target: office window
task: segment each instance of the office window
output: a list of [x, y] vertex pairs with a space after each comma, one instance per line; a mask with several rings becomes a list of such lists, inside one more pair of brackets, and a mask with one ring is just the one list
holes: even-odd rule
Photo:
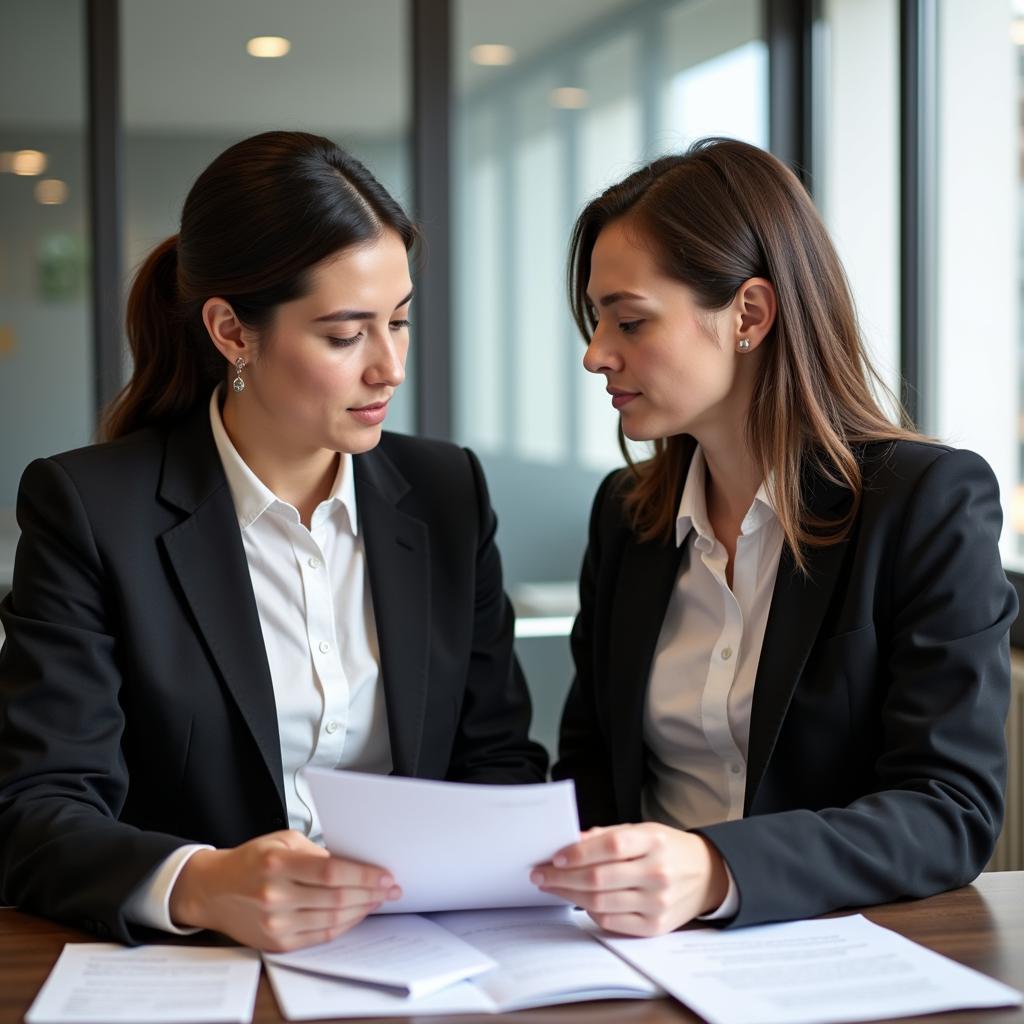
[[570, 228], [587, 200], [646, 161], [709, 134], [729, 135], [767, 146], [767, 57], [757, 0], [682, 0], [678, 2], [582, 0], [528, 0], [512, 6], [492, 0], [464, 0], [456, 5], [455, 77], [457, 88], [454, 182], [454, 417], [457, 440], [475, 448], [484, 462], [498, 515], [507, 582], [523, 618], [521, 631], [550, 630], [550, 639], [521, 637], [519, 647], [535, 697], [538, 739], [553, 743], [557, 712], [570, 675], [565, 634], [575, 606], [575, 583], [584, 546], [589, 505], [602, 476], [622, 461], [617, 442], [617, 417], [600, 380], [582, 369], [583, 347], [569, 316], [565, 285], [565, 259]]
[[834, 241], [849, 278], [866, 346], [885, 383], [900, 396], [899, 291], [900, 228], [899, 219], [899, 6], [896, 0], [826, 0], [818, 23], [815, 54], [819, 64], [814, 101], [816, 113], [812, 192]]
[[1022, 467], [1024, 452], [1024, 392], [1021, 381], [1021, 296], [1022, 82], [1024, 78], [1024, 5], [1001, 0], [938, 4], [938, 173], [936, 319], [935, 357], [930, 364], [934, 422], [925, 426], [954, 445], [976, 450], [990, 462], [999, 480], [1004, 506], [1003, 557], [1008, 568], [1024, 569], [1024, 493]]
[[[130, 274], [159, 241], [176, 231], [182, 203], [193, 180], [218, 153], [240, 139], [270, 129], [303, 129], [330, 137], [365, 163], [409, 212], [412, 208], [408, 160], [408, 34], [405, 0], [310, 0], [288, 5], [260, 0], [181, 0], [171, 5], [154, 0], [133, 0], [122, 5], [123, 87], [125, 138], [126, 267]], [[387, 428], [411, 432], [415, 423], [411, 357], [405, 382], [390, 406]], [[248, 40], [267, 36], [287, 40], [287, 53], [278, 57], [249, 55]]]
[[10, 587], [16, 533], [14, 506], [19, 478], [29, 460], [89, 443], [93, 431], [94, 403], [89, 269], [88, 198], [85, 141], [83, 5], [75, 0], [5, 0], [0, 9], [0, 307], [0, 595]]

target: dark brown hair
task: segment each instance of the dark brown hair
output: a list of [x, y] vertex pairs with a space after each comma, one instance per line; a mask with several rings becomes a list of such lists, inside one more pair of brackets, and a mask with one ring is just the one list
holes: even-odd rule
[[[801, 183], [780, 161], [757, 147], [730, 139], [699, 140], [684, 154], [660, 158], [605, 191], [585, 207], [573, 229], [569, 259], [569, 291], [573, 317], [588, 343], [597, 323], [587, 295], [592, 253], [598, 235], [611, 222], [627, 217], [641, 239], [649, 243], [663, 272], [690, 287], [699, 306], [710, 311], [726, 308], [744, 282], [753, 277], [768, 278], [777, 293], [776, 321], [761, 347], [764, 352], [746, 427], [749, 446], [765, 480], [770, 482], [776, 511], [797, 567], [805, 569], [802, 547], [833, 544], [845, 538], [859, 505], [863, 479], [854, 446], [877, 440], [920, 439], [902, 408], [873, 368], [865, 352], [846, 276], [820, 217]], [[695, 442], [688, 434], [657, 439], [651, 460], [634, 464], [619, 428], [620, 440], [635, 481], [624, 501], [635, 528], [642, 539], [671, 538], [686, 467]], [[854, 499], [845, 515], [836, 520], [814, 520], [802, 502], [801, 476], [809, 470], [849, 489]], [[880, 405], [872, 387], [888, 395], [901, 422], [893, 423]]]
[[201, 319], [202, 305], [214, 295], [227, 300], [240, 320], [255, 331], [270, 325], [277, 306], [308, 294], [311, 268], [332, 254], [380, 236], [386, 230], [394, 230], [410, 250], [418, 232], [398, 204], [363, 165], [326, 138], [302, 132], [273, 131], [245, 139], [218, 156], [197, 179], [185, 199], [179, 232], [156, 247], [138, 270], [128, 298], [126, 328], [134, 365], [131, 380], [105, 412], [102, 428], [103, 437], [112, 439], [141, 428], [171, 422], [206, 400], [214, 386], [225, 378], [226, 364], [208, 336]]

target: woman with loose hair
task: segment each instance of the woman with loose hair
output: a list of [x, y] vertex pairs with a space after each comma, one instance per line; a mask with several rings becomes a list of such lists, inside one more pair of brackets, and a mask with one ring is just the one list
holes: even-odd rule
[[933, 443], [887, 415], [862, 342], [844, 272], [813, 204], [793, 174], [769, 154], [745, 143], [713, 138], [638, 170], [591, 202], [577, 220], [570, 250], [572, 312], [587, 344], [584, 366], [605, 378], [625, 439], [654, 442], [653, 457], [608, 476], [595, 498], [580, 587], [581, 607], [571, 638], [577, 673], [563, 717], [555, 778], [574, 778], [586, 836], [536, 871], [534, 882], [581, 905], [605, 928], [638, 936], [665, 932], [699, 916], [740, 926], [929, 894], [967, 883], [985, 867], [1001, 827], [1006, 765], [1003, 727], [1009, 698], [1008, 629], [1018, 606], [997, 551], [1001, 516], [996, 480], [980, 456]]
[[7, 641], [0, 656], [0, 900], [128, 943], [186, 929], [210, 928], [258, 948], [282, 950], [329, 940], [402, 891], [384, 868], [329, 856], [302, 768], [309, 765], [437, 779], [506, 783], [542, 781], [547, 757], [527, 736], [531, 706], [513, 651], [513, 622], [494, 539], [496, 525], [480, 466], [472, 453], [448, 444], [381, 433], [389, 401], [403, 381], [412, 294], [408, 255], [417, 233], [403, 211], [365, 167], [325, 138], [298, 132], [269, 132], [229, 147], [201, 174], [185, 200], [179, 233], [157, 246], [138, 272], [128, 302], [127, 331], [135, 363], [130, 381], [106, 415], [107, 443], [35, 461], [26, 469], [17, 502], [21, 532], [11, 592], [0, 606]]

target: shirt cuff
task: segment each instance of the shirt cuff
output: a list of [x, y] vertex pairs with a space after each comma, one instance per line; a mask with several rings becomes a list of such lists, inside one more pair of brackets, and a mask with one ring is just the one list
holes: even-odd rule
[[717, 909], [697, 918], [701, 921], [712, 921], [723, 920], [735, 916], [739, 908], [739, 893], [733, 876], [728, 864], [724, 864], [728, 880], [728, 891], [723, 901]]
[[179, 935], [195, 934], [200, 928], [182, 928], [173, 923], [170, 916], [169, 900], [175, 884], [182, 870], [192, 855], [201, 850], [215, 849], [211, 846], [200, 844], [190, 844], [178, 848], [163, 861], [134, 891], [125, 905], [125, 918], [133, 923]]

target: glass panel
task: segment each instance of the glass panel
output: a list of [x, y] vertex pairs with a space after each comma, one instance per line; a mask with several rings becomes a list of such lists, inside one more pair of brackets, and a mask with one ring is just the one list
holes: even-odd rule
[[[408, 158], [408, 50], [405, 0], [305, 0], [300, 4], [283, 5], [265, 0], [184, 0], [171, 5], [157, 0], [133, 0], [122, 5], [124, 96], [127, 266], [132, 271], [155, 244], [176, 231], [184, 197], [195, 178], [218, 153], [234, 142], [261, 131], [284, 128], [311, 131], [332, 138], [365, 163], [408, 211], [412, 209]], [[412, 431], [414, 423], [413, 361], [410, 357], [405, 385], [399, 388], [389, 410], [387, 429]], [[247, 51], [248, 40], [269, 34], [288, 40], [288, 53], [278, 58], [253, 57]]]
[[1024, 5], [1001, 0], [939, 4], [939, 195], [938, 199], [937, 344], [933, 383], [935, 422], [927, 425], [944, 441], [979, 452], [991, 464], [999, 480], [1004, 506], [1003, 553], [1006, 566], [1024, 570], [1024, 490], [1021, 485], [1024, 433], [1022, 429], [1021, 336], [1021, 206], [1022, 162], [1021, 101], [1024, 78]]
[[899, 49], [897, 0], [825, 0], [818, 52], [824, 66], [819, 80], [821, 112], [816, 129], [814, 194], [849, 277], [865, 342], [877, 369], [896, 395], [900, 394], [899, 303]]
[[20, 475], [30, 460], [89, 443], [94, 425], [94, 407], [85, 144], [83, 5], [76, 0], [6, 0], [0, 7], [0, 63], [3, 85], [0, 89], [0, 439], [0, 595], [9, 588], [17, 535], [13, 509]]
[[461, 0], [456, 6], [456, 79], [458, 90], [454, 184], [456, 434], [482, 456], [501, 523], [500, 539], [509, 586], [520, 613], [518, 648], [535, 697], [537, 738], [553, 746], [559, 709], [571, 674], [566, 637], [575, 607], [575, 582], [585, 541], [589, 506], [602, 475], [622, 462], [617, 443], [617, 418], [600, 381], [582, 370], [582, 346], [569, 316], [565, 292], [565, 259], [569, 232], [577, 212], [595, 193], [660, 153], [679, 150], [702, 134], [723, 134], [767, 145], [767, 61], [758, 0], [680, 0], [673, 2], [586, 0], [525, 0], [512, 6], [495, 0]]

